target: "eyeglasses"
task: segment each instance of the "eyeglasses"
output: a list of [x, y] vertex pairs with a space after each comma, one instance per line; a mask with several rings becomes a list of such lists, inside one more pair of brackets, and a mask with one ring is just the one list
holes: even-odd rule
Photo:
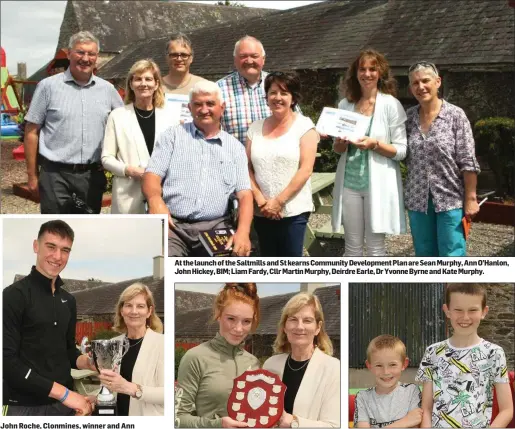
[[419, 66], [420, 66], [427, 68], [431, 68], [438, 77], [439, 73], [435, 65], [432, 63], [425, 61], [421, 61], [416, 63], [415, 63], [409, 67], [408, 73], [410, 73], [414, 70]]
[[96, 53], [80, 50], [74, 50], [74, 51], [77, 55], [81, 57], [85, 57], [87, 55], [92, 58], [96, 58], [98, 55], [98, 53]]
[[173, 59], [176, 60], [178, 59], [185, 60], [189, 59], [191, 56], [191, 54], [181, 53], [169, 53], [168, 56]]

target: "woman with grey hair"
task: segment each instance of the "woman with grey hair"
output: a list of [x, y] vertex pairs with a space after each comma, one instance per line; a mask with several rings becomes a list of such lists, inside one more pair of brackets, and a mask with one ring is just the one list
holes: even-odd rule
[[466, 256], [466, 245], [462, 222], [463, 217], [471, 218], [480, 210], [476, 198], [477, 175], [480, 171], [475, 155], [475, 145], [470, 123], [462, 109], [438, 97], [438, 91], [441, 85], [441, 78], [435, 65], [429, 62], [422, 61], [414, 64], [409, 68], [409, 84], [410, 91], [420, 104], [407, 110], [407, 123], [408, 154], [406, 160], [408, 174], [405, 186], [405, 203], [408, 213], [416, 256]]

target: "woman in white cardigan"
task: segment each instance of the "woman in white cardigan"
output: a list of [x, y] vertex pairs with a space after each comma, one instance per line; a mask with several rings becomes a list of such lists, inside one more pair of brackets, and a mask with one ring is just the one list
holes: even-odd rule
[[124, 334], [118, 338], [127, 337], [130, 345], [129, 349], [122, 359], [119, 371], [101, 370], [99, 378], [104, 385], [112, 392], [117, 392], [117, 407], [118, 415], [141, 416], [164, 416], [164, 344], [163, 325], [160, 319], [155, 313], [155, 303], [152, 293], [148, 287], [141, 283], [134, 283], [122, 292], [115, 309], [115, 322], [113, 329]]
[[307, 293], [299, 293], [290, 299], [283, 309], [278, 329], [278, 335], [274, 344], [274, 352], [279, 354], [273, 356], [264, 363], [263, 368], [279, 375], [287, 387], [284, 400], [284, 410], [278, 426], [284, 428], [293, 427], [340, 427], [340, 361], [332, 356], [333, 348], [325, 329], [325, 323], [322, 308], [317, 297]]
[[342, 83], [342, 92], [345, 97], [337, 106], [341, 109], [354, 111], [369, 118], [368, 132], [355, 143], [345, 139], [336, 139], [333, 145], [334, 151], [341, 154], [336, 173], [333, 197], [332, 227], [334, 232], [339, 231], [343, 222], [345, 237], [345, 256], [363, 256], [364, 242], [366, 242], [367, 256], [386, 256], [385, 234], [400, 234], [406, 231], [401, 175], [399, 162], [406, 157], [407, 143], [405, 126], [406, 116], [404, 109], [396, 97], [396, 82], [392, 75], [388, 64], [384, 56], [375, 50], [369, 49], [361, 52], [349, 68], [345, 79]]
[[155, 141], [161, 132], [172, 124], [163, 107], [165, 102], [160, 71], [155, 62], [145, 59], [136, 62], [129, 71], [126, 83], [125, 106], [113, 110], [109, 116], [106, 126], [102, 154], [102, 163], [105, 169], [113, 174], [111, 213], [131, 214], [136, 213], [144, 213], [144, 198], [141, 188], [141, 179], [150, 158]]

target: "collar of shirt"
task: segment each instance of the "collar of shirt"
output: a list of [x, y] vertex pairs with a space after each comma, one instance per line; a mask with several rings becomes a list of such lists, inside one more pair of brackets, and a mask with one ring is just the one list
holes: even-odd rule
[[79, 84], [76, 80], [71, 73], [70, 68], [68, 68], [64, 73], [64, 82], [72, 81], [76, 83], [78, 85], [83, 87], [88, 86], [96, 82], [95, 75], [92, 73], [87, 83], [84, 85]]
[[[37, 270], [35, 266], [32, 266], [30, 276], [33, 281], [40, 286], [47, 290], [51, 292], [51, 287], [52, 279], [45, 276]], [[60, 288], [64, 283], [60, 277], [61, 276], [57, 276], [55, 283], [55, 291], [58, 292]]]
[[261, 74], [260, 78], [256, 85], [253, 87], [249, 84], [247, 79], [244, 77], [238, 72], [239, 80], [242, 86], [246, 86], [249, 89], [256, 89], [262, 86], [264, 90], [264, 80], [268, 74], [267, 72], [262, 71]]
[[213, 349], [223, 354], [226, 354], [232, 357], [243, 354], [242, 348], [244, 344], [243, 342], [239, 345], [235, 346], [231, 344], [217, 331], [215, 338], [210, 340], [210, 344]]
[[[435, 118], [435, 121], [437, 118], [445, 120], [448, 119], [449, 115], [449, 109], [448, 104], [443, 98], [442, 100], [442, 105], [438, 114]], [[417, 124], [421, 123], [420, 122], [420, 105], [419, 108], [415, 110], [416, 115], [414, 118]]]
[[203, 132], [198, 128], [196, 126], [193, 121], [189, 123], [190, 127], [190, 132], [193, 138], [197, 137], [197, 135], [199, 136], [207, 142], [213, 142], [222, 145], [223, 141], [220, 129], [217, 134], [213, 137], [209, 138], [206, 138]]

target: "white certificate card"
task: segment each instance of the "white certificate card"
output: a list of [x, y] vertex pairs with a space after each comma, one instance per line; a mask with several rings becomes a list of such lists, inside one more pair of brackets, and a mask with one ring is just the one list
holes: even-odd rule
[[188, 107], [189, 99], [188, 95], [175, 94], [165, 93], [165, 109], [169, 118], [170, 118], [172, 124], [176, 124], [183, 123], [192, 122], [192, 117], [190, 111]]
[[319, 133], [328, 135], [334, 137], [346, 138], [346, 139], [356, 143], [358, 139], [364, 136], [367, 130], [371, 118], [351, 111], [328, 107], [324, 107], [316, 126], [316, 129]]

